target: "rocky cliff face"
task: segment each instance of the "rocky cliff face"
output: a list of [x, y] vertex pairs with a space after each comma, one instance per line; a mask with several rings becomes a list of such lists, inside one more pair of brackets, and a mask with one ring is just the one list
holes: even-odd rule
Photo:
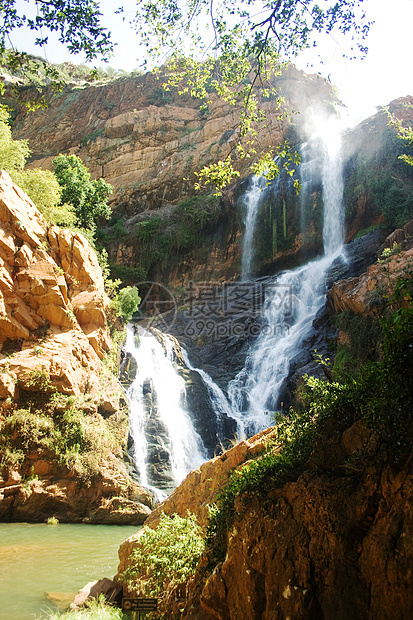
[[62, 393], [77, 395], [84, 394], [90, 387], [94, 391], [99, 383], [98, 376], [101, 372], [101, 361], [110, 347], [105, 311], [109, 308], [109, 301], [104, 291], [103, 280], [96, 256], [89, 244], [81, 235], [53, 226], [49, 230], [43, 217], [17, 186], [13, 185], [8, 175], [2, 171], [0, 178], [1, 232], [1, 299], [0, 340], [4, 352], [14, 348], [13, 355], [2, 354], [0, 387], [2, 398], [16, 398], [19, 389], [31, 389], [30, 376], [39, 366], [47, 373], [52, 387]]
[[[200, 110], [201, 102], [188, 96], [179, 96], [176, 91], [163, 91], [162, 84], [167, 77], [161, 72], [157, 75], [149, 73], [141, 76], [118, 79], [108, 84], [67, 87], [60, 96], [51, 95], [46, 109], [30, 114], [20, 113], [14, 124], [14, 137], [28, 139], [32, 152], [32, 163], [37, 166], [50, 167], [52, 158], [62, 152], [76, 153], [84, 160], [94, 176], [102, 176], [116, 188], [115, 202], [122, 205], [123, 215], [130, 216], [146, 209], [153, 210], [192, 193], [193, 172], [220, 158], [225, 158], [233, 145], [240, 109], [211, 94], [211, 102], [206, 110]], [[333, 100], [332, 89], [327, 81], [315, 75], [309, 76], [291, 66], [277, 77], [274, 84], [285, 99], [285, 109], [303, 113], [309, 108], [329, 105]], [[282, 141], [290, 124], [280, 119], [274, 104], [262, 102], [268, 114], [267, 126], [260, 129], [257, 138], [258, 148], [274, 147]], [[240, 162], [242, 173], [248, 169], [248, 162]]]
[[349, 312], [358, 315], [375, 315], [380, 308], [386, 303], [386, 295], [393, 293], [398, 279], [409, 274], [413, 263], [413, 220], [401, 229], [397, 229], [387, 237], [378, 252], [379, 257], [385, 249], [389, 254], [373, 264], [358, 277], [350, 278], [343, 280], [341, 279], [334, 283], [328, 294], [328, 302], [334, 313]]
[[[119, 79], [106, 84], [67, 86], [61, 95], [50, 97], [48, 108], [29, 115], [20, 111], [13, 125], [13, 137], [28, 139], [33, 152], [31, 166], [51, 167], [52, 159], [60, 152], [78, 154], [96, 177], [102, 177], [116, 187], [111, 201], [115, 217], [100, 232], [100, 240], [108, 249], [115, 275], [130, 283], [148, 280], [166, 283], [174, 290], [188, 281], [232, 280], [240, 274], [244, 207], [240, 197], [247, 189], [248, 160], [238, 160], [242, 180], [225, 191], [213, 213], [204, 207], [203, 197], [194, 196], [194, 173], [205, 165], [226, 157], [235, 144], [239, 110], [211, 94], [211, 103], [206, 110], [200, 110], [200, 101], [162, 90], [163, 75], [149, 74]], [[361, 230], [374, 225], [399, 225], [391, 220], [386, 210], [391, 198], [382, 202], [383, 188], [369, 188], [369, 178], [373, 175], [380, 181], [389, 172], [389, 184], [408, 198], [410, 181], [391, 171], [399, 153], [386, 145], [383, 137], [389, 133], [387, 113], [380, 112], [347, 134], [345, 142], [346, 212], [347, 242]], [[264, 275], [302, 263], [322, 251], [321, 234], [321, 185], [315, 186], [308, 200], [306, 232], [301, 231], [302, 218], [300, 201], [286, 185], [281, 190], [279, 198], [266, 199], [260, 210], [256, 234], [256, 255], [255, 274]], [[285, 108], [299, 113], [281, 121], [272, 100], [261, 101], [269, 119], [258, 131], [256, 147], [258, 151], [278, 146], [287, 135], [294, 147], [310, 135], [312, 121], [320, 109], [331, 112], [334, 99], [329, 83], [316, 76], [306, 75], [291, 66], [275, 79], [274, 85], [285, 98]], [[412, 120], [408, 98], [391, 103], [390, 110], [405, 120]], [[196, 222], [191, 220], [191, 208], [201, 213]], [[277, 221], [277, 239], [274, 244], [273, 221]], [[196, 202], [179, 207], [188, 197]], [[287, 215], [283, 223], [283, 207]]]
[[[122, 389], [102, 361], [111, 346], [106, 317], [109, 304], [95, 253], [82, 235], [53, 226], [48, 228], [42, 215], [5, 172], [0, 172], [0, 179], [0, 370], [0, 418], [2, 449], [0, 488], [0, 516], [7, 520], [42, 520], [53, 515], [67, 521], [89, 518], [93, 521], [116, 520], [116, 510], [121, 521], [137, 522], [148, 514], [152, 501], [149, 495], [132, 483], [121, 457], [127, 434], [127, 420]], [[93, 454], [92, 437], [95, 432], [97, 443], [108, 440], [108, 451]], [[87, 466], [82, 451], [82, 445], [94, 463]], [[146, 506], [128, 500], [138, 495]], [[111, 503], [118, 496], [117, 508]]]
[[[175, 207], [183, 200], [194, 196], [195, 173], [206, 165], [226, 157], [236, 143], [240, 109], [225, 102], [213, 93], [207, 109], [200, 111], [201, 101], [162, 90], [163, 76], [147, 75], [119, 79], [108, 84], [67, 87], [61, 95], [50, 97], [48, 108], [28, 115], [21, 111], [13, 125], [13, 137], [28, 139], [32, 152], [31, 166], [51, 167], [52, 159], [60, 152], [78, 154], [90, 169], [94, 177], [102, 177], [116, 187], [112, 202], [114, 218], [109, 226], [102, 228], [101, 237], [113, 263], [130, 268], [140, 267], [140, 273], [119, 269], [116, 275], [136, 281], [150, 279], [178, 286], [185, 280], [232, 278], [238, 275], [240, 267], [242, 218], [237, 211], [237, 203], [241, 190], [235, 186], [221, 199], [219, 213], [205, 222], [201, 216], [196, 227], [188, 226], [188, 218], [178, 213], [178, 223], [174, 219]], [[293, 113], [290, 119], [281, 119], [274, 101], [263, 99], [262, 104], [268, 116], [265, 126], [259, 127], [256, 142], [257, 151], [278, 147], [290, 131], [290, 141], [295, 145], [299, 141], [298, 134], [306, 134], [307, 112], [322, 109], [331, 111], [334, 98], [330, 84], [318, 76], [309, 76], [291, 66], [274, 80], [274, 85], [285, 99], [284, 109]], [[141, 233], [138, 225], [159, 216], [162, 222], [156, 231], [158, 245]], [[248, 159], [240, 159], [235, 163], [243, 179], [250, 174]], [[293, 228], [294, 215], [289, 216], [289, 230]], [[197, 204], [198, 211], [202, 211], [202, 204]], [[296, 250], [304, 244], [298, 242]]]
[[286, 618], [316, 619], [409, 618], [413, 609], [413, 599], [409, 584], [413, 555], [409, 542], [412, 532], [411, 508], [412, 474], [412, 460], [396, 467], [384, 462], [363, 464], [359, 471], [353, 471], [348, 459], [370, 440], [368, 434], [358, 422], [341, 436], [336, 434], [322, 445], [305, 472], [297, 480], [271, 492], [264, 503], [258, 496], [248, 495], [239, 499], [236, 508], [238, 515], [228, 536], [228, 545], [225, 559], [205, 581], [198, 573], [189, 589], [189, 598], [180, 617], [219, 620], [244, 617], [268, 620]]

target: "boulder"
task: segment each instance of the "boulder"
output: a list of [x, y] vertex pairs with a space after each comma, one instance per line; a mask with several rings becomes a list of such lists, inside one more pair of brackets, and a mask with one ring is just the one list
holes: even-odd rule
[[376, 308], [385, 301], [384, 296], [392, 293], [396, 285], [398, 278], [405, 276], [411, 269], [413, 261], [413, 247], [395, 254], [384, 260], [371, 265], [367, 270], [358, 277], [336, 281], [328, 293], [328, 304], [335, 313], [350, 311], [356, 314], [365, 315], [374, 314]]
[[129, 525], [142, 525], [147, 518], [151, 514], [151, 510], [148, 506], [136, 501], [120, 497], [115, 497], [105, 501], [88, 517], [88, 522], [94, 524], [106, 524]]
[[70, 606], [71, 611], [81, 608], [89, 600], [93, 599], [98, 600], [101, 595], [103, 595], [108, 603], [112, 603], [119, 599], [119, 595], [122, 596], [122, 586], [108, 578], [102, 578], [100, 580], [88, 583], [78, 592]]

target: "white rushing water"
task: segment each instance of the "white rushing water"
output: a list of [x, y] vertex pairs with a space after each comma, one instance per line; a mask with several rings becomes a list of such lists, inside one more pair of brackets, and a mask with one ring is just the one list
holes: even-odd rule
[[341, 250], [344, 242], [344, 219], [343, 196], [344, 187], [343, 180], [341, 150], [340, 129], [337, 119], [333, 118], [323, 124], [321, 133], [319, 137], [323, 148], [323, 166], [322, 170], [324, 213], [323, 236], [324, 252], [326, 256], [330, 256]]
[[178, 485], [190, 471], [198, 467], [207, 457], [201, 439], [194, 429], [190, 418], [185, 408], [185, 382], [177, 371], [174, 361], [174, 341], [166, 335], [161, 335], [164, 345], [150, 332], [138, 326], [138, 338], [136, 343], [133, 325], [128, 325], [126, 342], [123, 349], [137, 361], [137, 371], [136, 376], [127, 393], [129, 404], [130, 431], [134, 442], [134, 451], [137, 468], [140, 473], [142, 486], [152, 488], [157, 486], [148, 474], [148, 440], [146, 428], [149, 421], [148, 407], [144, 404], [149, 390], [152, 401], [156, 401], [156, 411], [163, 428], [167, 430], [167, 437], [163, 442], [162, 448], [170, 454], [172, 475]]
[[201, 369], [193, 366], [190, 361], [186, 350], [182, 346], [181, 349], [184, 362], [189, 369], [198, 373], [207, 389], [211, 405], [217, 417], [217, 423], [219, 439], [223, 441], [224, 439], [223, 421], [224, 417], [234, 418], [233, 411], [223, 391], [213, 380], [208, 373]]
[[254, 175], [250, 181], [250, 185], [243, 198], [246, 208], [246, 213], [244, 222], [245, 228], [243, 239], [242, 252], [241, 277], [243, 281], [248, 280], [251, 276], [251, 269], [254, 252], [254, 236], [256, 221], [264, 191], [266, 187], [266, 182], [264, 177], [258, 177]]
[[[343, 192], [342, 170], [340, 156], [340, 132], [337, 124], [330, 123], [327, 130], [315, 138], [312, 144], [307, 145], [308, 150], [314, 149], [314, 158], [322, 154], [322, 167], [324, 222], [323, 234], [325, 256], [293, 270], [282, 273], [267, 290], [263, 311], [263, 326], [252, 351], [247, 357], [244, 367], [228, 386], [228, 394], [233, 414], [237, 420], [239, 437], [249, 436], [268, 426], [270, 421], [266, 413], [280, 409], [279, 395], [281, 386], [288, 375], [291, 361], [299, 352], [304, 339], [310, 334], [313, 321], [320, 308], [324, 305], [326, 297], [326, 277], [327, 271], [333, 261], [342, 252], [343, 238], [342, 198]], [[312, 167], [307, 166], [306, 175]], [[310, 161], [312, 156], [308, 154]]]

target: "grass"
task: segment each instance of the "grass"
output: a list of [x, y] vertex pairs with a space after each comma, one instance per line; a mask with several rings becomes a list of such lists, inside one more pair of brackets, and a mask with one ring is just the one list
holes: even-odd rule
[[358, 232], [354, 237], [353, 240], [357, 239], [372, 231], [382, 228], [385, 228], [385, 225], [381, 224], [375, 224], [377, 225], [372, 225], [359, 231]]
[[93, 600], [89, 602], [85, 608], [74, 611], [62, 612], [53, 612], [48, 616], [48, 620], [125, 620], [130, 619], [130, 615], [125, 615], [119, 608], [110, 606], [104, 603], [103, 599], [98, 600], [100, 601]]

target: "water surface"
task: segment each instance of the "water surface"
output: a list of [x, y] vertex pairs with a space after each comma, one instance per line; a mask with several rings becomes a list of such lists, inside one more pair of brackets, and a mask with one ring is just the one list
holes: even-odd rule
[[70, 524], [46, 525], [48, 524], [0, 523], [0, 620], [32, 620], [47, 617], [47, 609], [57, 610], [53, 604], [45, 598], [45, 592], [75, 593], [87, 583], [105, 577], [111, 578], [117, 573], [118, 559], [118, 550], [120, 543], [140, 528], [136, 526], [121, 526]]

